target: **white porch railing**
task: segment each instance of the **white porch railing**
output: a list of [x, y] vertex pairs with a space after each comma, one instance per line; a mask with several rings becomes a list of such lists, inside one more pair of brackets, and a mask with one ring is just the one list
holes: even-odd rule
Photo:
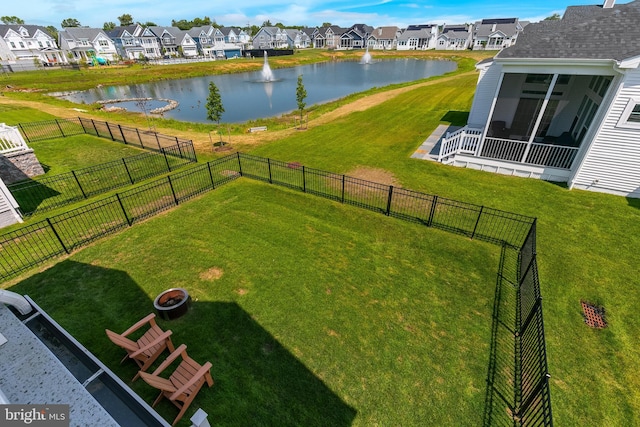
[[523, 141], [493, 138], [487, 137], [484, 141], [481, 152], [478, 156], [534, 165], [551, 167], [563, 169], [570, 169], [575, 158], [579, 148], [541, 143], [532, 143], [527, 151], [528, 141]]
[[440, 149], [437, 161], [442, 162], [452, 155], [460, 153], [475, 154], [479, 144], [482, 133], [482, 129], [467, 128], [466, 126], [452, 133], [447, 133], [446, 135], [441, 141]]
[[548, 144], [535, 142], [530, 145], [525, 141], [485, 137], [481, 149], [480, 142], [482, 130], [465, 127], [445, 136], [441, 142], [440, 151], [438, 158], [438, 162], [445, 162], [450, 157], [456, 154], [470, 154], [474, 156], [505, 161], [564, 169], [570, 169], [579, 148]]
[[4, 123], [0, 123], [0, 154], [4, 154], [26, 150], [29, 148], [28, 147], [17, 127], [8, 126]]

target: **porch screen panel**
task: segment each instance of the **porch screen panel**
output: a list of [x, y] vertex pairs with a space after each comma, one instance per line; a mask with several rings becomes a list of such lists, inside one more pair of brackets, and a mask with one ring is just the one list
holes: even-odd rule
[[533, 74], [505, 73], [493, 113], [489, 123], [487, 134], [488, 137], [521, 141], [527, 141], [531, 136], [537, 118], [541, 111], [545, 97], [553, 78], [553, 74]]

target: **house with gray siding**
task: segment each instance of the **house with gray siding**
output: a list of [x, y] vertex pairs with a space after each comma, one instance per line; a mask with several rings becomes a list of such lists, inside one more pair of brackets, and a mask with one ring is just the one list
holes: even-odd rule
[[467, 126], [446, 136], [441, 142], [438, 158], [443, 163], [501, 173], [567, 183], [568, 187], [605, 192], [631, 197], [640, 197], [640, 78], [640, 0], [617, 5], [614, 0], [607, 0], [601, 5], [568, 7], [561, 20], [529, 24], [520, 35], [517, 44], [503, 50], [493, 58], [478, 64], [479, 78]]
[[59, 45], [61, 49], [68, 57], [71, 61], [86, 61], [89, 63], [95, 63], [97, 58], [101, 58], [106, 61], [112, 61], [116, 60], [118, 53], [114, 42], [102, 29], [83, 27], [66, 27], [58, 33], [59, 39]]
[[395, 49], [397, 44], [397, 39], [400, 32], [399, 28], [395, 26], [384, 26], [375, 28], [371, 33], [367, 41], [367, 46], [371, 49], [382, 50], [386, 50]]
[[521, 21], [517, 18], [494, 18], [490, 19], [485, 19], [476, 22], [473, 28], [473, 50], [500, 50], [515, 44], [519, 35], [529, 23], [528, 21]]

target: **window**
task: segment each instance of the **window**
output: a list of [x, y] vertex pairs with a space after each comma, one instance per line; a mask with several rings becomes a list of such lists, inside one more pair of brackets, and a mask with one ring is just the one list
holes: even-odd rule
[[99, 46], [106, 47], [110, 46], [109, 45], [108, 41], [103, 39], [99, 40]]
[[636, 98], [633, 98], [628, 101], [626, 106], [617, 124], [617, 127], [627, 128], [640, 129], [640, 99]]
[[16, 46], [14, 42], [10, 42], [11, 47], [14, 49], [16, 48]]
[[635, 104], [627, 120], [628, 122], [639, 123], [640, 123], [640, 104]]

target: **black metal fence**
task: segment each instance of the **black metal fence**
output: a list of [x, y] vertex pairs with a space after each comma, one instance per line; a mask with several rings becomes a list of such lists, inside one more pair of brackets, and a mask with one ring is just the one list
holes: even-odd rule
[[344, 203], [363, 208], [408, 221], [415, 222], [474, 238], [500, 244], [504, 243], [519, 248], [526, 237], [534, 219], [530, 217], [414, 191], [306, 167], [295, 163], [290, 163], [238, 153], [242, 175], [248, 177], [284, 186]]
[[234, 155], [188, 169], [97, 201], [72, 210], [20, 228], [0, 236], [0, 279], [7, 279], [45, 261], [83, 246], [93, 241], [132, 225], [204, 192], [209, 191], [239, 177], [239, 168], [238, 157]]
[[23, 123], [17, 125], [25, 139], [28, 143], [50, 139], [66, 137], [84, 134], [89, 134], [136, 146], [147, 150], [160, 151], [164, 148], [175, 146], [189, 141], [173, 136], [169, 136], [150, 130], [145, 130], [102, 121], [77, 117], [69, 119], [58, 119], [46, 121]]
[[552, 425], [552, 417], [547, 360], [539, 276], [538, 273], [536, 247], [536, 232], [537, 224], [535, 220], [520, 251], [520, 263], [516, 311], [517, 328], [516, 339], [516, 358], [519, 362], [516, 366], [516, 378], [519, 382], [516, 395], [516, 417], [523, 426], [542, 425]]
[[494, 321], [487, 403], [485, 411], [485, 424], [496, 425], [505, 420], [504, 425], [521, 426], [540, 426], [552, 424], [541, 301], [535, 249], [536, 219], [530, 217], [377, 183], [306, 167], [297, 163], [289, 163], [238, 153], [169, 176], [130, 190], [0, 236], [0, 278], [7, 279], [59, 254], [67, 253], [92, 241], [119, 230], [242, 176], [264, 181], [378, 212], [382, 214], [502, 245], [503, 253], [494, 308]]
[[195, 150], [191, 141], [187, 141], [161, 149], [161, 155], [154, 152], [141, 154], [61, 174], [46, 177], [41, 179], [35, 178], [8, 185], [9, 189], [19, 205], [21, 213], [26, 216], [56, 208], [112, 190], [136, 183], [154, 176], [173, 171], [186, 165], [197, 161]]

